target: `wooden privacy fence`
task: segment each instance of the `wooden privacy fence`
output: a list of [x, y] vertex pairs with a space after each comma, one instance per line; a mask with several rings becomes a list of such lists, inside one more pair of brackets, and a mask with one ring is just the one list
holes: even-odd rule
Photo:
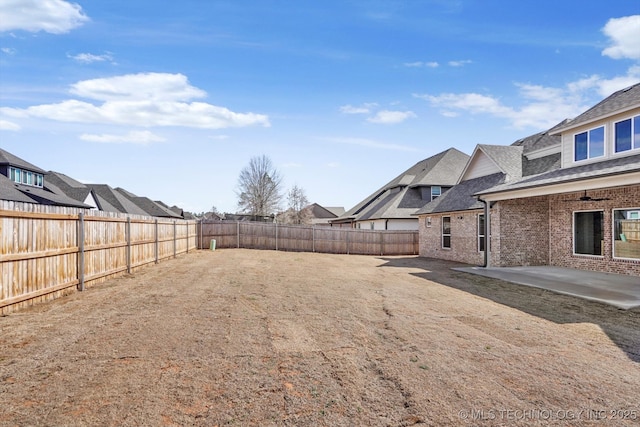
[[82, 290], [86, 287], [139, 268], [197, 248], [197, 223], [193, 221], [178, 220], [79, 210], [72, 213], [57, 213], [65, 210], [58, 208], [45, 213], [41, 207], [40, 212], [30, 212], [14, 210], [0, 210], [0, 313], [6, 313], [34, 302], [52, 299], [76, 290]]
[[418, 254], [419, 247], [418, 231], [381, 231], [326, 227], [318, 227], [249, 222], [213, 221], [201, 221], [199, 233], [200, 248], [209, 248], [211, 240], [216, 240], [216, 248], [240, 248], [344, 254], [379, 255], [413, 255]]

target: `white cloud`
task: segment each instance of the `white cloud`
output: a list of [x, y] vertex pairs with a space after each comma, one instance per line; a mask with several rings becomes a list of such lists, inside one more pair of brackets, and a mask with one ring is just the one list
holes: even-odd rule
[[410, 118], [414, 118], [417, 116], [411, 111], [396, 111], [382, 110], [384, 111], [379, 111], [376, 115], [367, 119], [368, 122], [382, 124], [395, 124], [400, 123]]
[[363, 138], [343, 137], [335, 137], [331, 138], [320, 138], [323, 140], [335, 143], [352, 145], [365, 146], [363, 147], [400, 151], [407, 151], [412, 152], [419, 151], [412, 147], [395, 144], [390, 144], [382, 143], [368, 139]]
[[414, 97], [426, 100], [433, 106], [441, 109], [441, 115], [448, 117], [456, 117], [461, 112], [467, 112], [471, 114], [483, 114], [508, 120], [514, 128], [528, 128], [545, 129], [549, 128], [566, 118], [572, 118], [586, 110], [590, 105], [618, 90], [622, 89], [636, 83], [640, 80], [640, 66], [634, 66], [628, 69], [627, 75], [606, 79], [596, 75], [587, 77], [569, 83], [563, 87], [549, 87], [537, 85], [519, 83], [515, 85], [518, 89], [521, 101], [520, 106], [511, 106], [504, 103], [498, 98], [494, 96], [476, 93], [444, 93], [439, 95], [421, 94], [413, 94]]
[[88, 21], [89, 19], [83, 12], [81, 6], [75, 3], [70, 3], [63, 0], [3, 0], [0, 4], [0, 32], [16, 30], [23, 30], [31, 32], [43, 31], [54, 34], [59, 34], [66, 33]]
[[34, 117], [66, 122], [125, 125], [142, 127], [171, 126], [212, 129], [258, 125], [268, 127], [271, 123], [266, 115], [251, 113], [236, 113], [226, 108], [202, 102], [187, 102], [194, 98], [206, 97], [206, 92], [190, 85], [183, 74], [145, 73], [82, 81], [71, 86], [70, 93], [104, 103], [95, 104], [75, 99], [65, 100], [56, 104], [35, 105], [24, 109], [0, 108], [0, 112], [10, 117]]
[[336, 168], [340, 167], [340, 163], [338, 162], [331, 162], [326, 165], [326, 166], [330, 168]]
[[117, 143], [115, 144], [129, 143], [145, 145], [156, 142], [164, 142], [166, 139], [146, 130], [144, 131], [132, 131], [124, 135], [100, 134], [102, 135], [88, 134], [81, 134], [80, 139], [85, 141], [103, 143]]
[[91, 64], [89, 63], [98, 62], [113, 61], [113, 57], [110, 53], [106, 53], [101, 55], [96, 55], [88, 53], [82, 53], [75, 55], [68, 55], [69, 58], [73, 59], [78, 62], [86, 64]]
[[640, 59], [640, 15], [635, 15], [619, 18], [613, 18], [608, 21], [602, 30], [604, 34], [610, 38], [611, 45], [602, 51], [603, 55], [616, 59], [628, 58], [631, 59]]
[[449, 66], [454, 67], [461, 67], [468, 64], [470, 64], [474, 61], [468, 60], [459, 60], [455, 61], [449, 61], [448, 64]]
[[14, 131], [18, 131], [22, 128], [19, 125], [9, 121], [4, 120], [0, 120], [0, 130]]
[[16, 49], [7, 47], [4, 47], [0, 49], [0, 51], [8, 55], [13, 55], [18, 52], [17, 51]]
[[402, 64], [406, 67], [415, 68], [429, 67], [427, 68], [435, 68], [439, 67], [440, 63], [433, 61], [427, 62], [417, 61], [415, 62], [406, 63]]
[[340, 112], [347, 114], [366, 114], [370, 113], [371, 109], [377, 107], [377, 103], [365, 103], [360, 106], [345, 105], [340, 107]]
[[190, 85], [186, 76], [182, 74], [154, 73], [141, 73], [81, 81], [72, 85], [70, 92], [81, 97], [105, 101], [140, 101], [144, 100], [163, 101], [185, 101], [195, 98], [206, 98], [206, 92]]

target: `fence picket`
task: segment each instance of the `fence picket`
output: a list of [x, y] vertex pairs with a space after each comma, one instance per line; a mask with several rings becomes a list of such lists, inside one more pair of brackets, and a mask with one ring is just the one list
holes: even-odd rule
[[412, 255], [418, 253], [418, 230], [388, 231], [365, 230], [325, 227], [319, 227], [266, 223], [219, 221], [206, 220], [198, 222], [199, 248], [209, 248], [211, 240], [216, 240], [216, 248], [226, 248], [271, 249], [289, 251], [372, 255]]
[[[186, 252], [197, 247], [197, 229], [195, 221], [173, 220], [90, 210], [12, 202], [0, 200], [0, 314], [6, 314], [39, 301], [46, 301], [99, 283], [128, 271], [133, 271], [148, 264]], [[188, 227], [180, 227], [180, 234], [174, 231], [177, 223], [184, 224]]]

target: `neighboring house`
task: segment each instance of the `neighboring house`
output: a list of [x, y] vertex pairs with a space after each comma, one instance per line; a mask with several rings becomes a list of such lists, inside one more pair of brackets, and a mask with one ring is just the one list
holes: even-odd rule
[[[517, 178], [517, 171], [509, 173], [505, 167], [482, 169], [485, 150], [480, 146], [476, 149], [460, 183], [461, 188], [478, 184], [464, 193], [477, 197], [478, 203], [462, 210], [447, 207], [445, 197], [419, 211], [421, 237], [420, 254], [470, 263], [487, 263], [494, 266], [549, 265], [640, 276], [640, 83], [613, 94], [573, 120], [566, 121], [552, 129], [536, 143], [534, 138], [516, 142], [509, 148], [522, 148], [522, 176]], [[490, 225], [490, 244], [485, 249], [487, 231], [484, 224]], [[456, 186], [446, 196], [455, 195]], [[481, 186], [473, 179], [485, 181]]]
[[67, 196], [62, 193], [53, 185], [48, 182], [47, 172], [28, 162], [0, 148], [0, 200], [58, 206], [84, 208], [90, 208], [91, 206], [73, 198]]
[[337, 218], [329, 221], [332, 226], [345, 226], [349, 227], [376, 230], [418, 230], [418, 220], [415, 213], [426, 204], [442, 196], [450, 188], [456, 184], [470, 156], [454, 148], [451, 148], [438, 154], [417, 163], [365, 199], [354, 207]]
[[96, 193], [91, 188], [80, 182], [62, 173], [53, 171], [49, 171], [46, 176], [48, 184], [56, 189], [55, 191], [60, 194], [63, 194], [83, 203], [90, 206], [94, 209], [101, 209]]
[[183, 218], [183, 210], [175, 206], [170, 208], [161, 202], [154, 202], [145, 197], [139, 197], [121, 189], [114, 189], [107, 185], [93, 184], [84, 184], [62, 173], [51, 171], [47, 172], [28, 162], [0, 148], [0, 200], [47, 205], [63, 206], [132, 214], [138, 215], [174, 218]]
[[119, 187], [114, 190], [121, 194], [141, 209], [146, 212], [146, 214], [150, 216], [182, 219], [182, 215], [175, 212], [168, 207], [163, 203], [156, 202], [146, 197], [138, 196]]
[[311, 225], [320, 226], [329, 226], [331, 225], [329, 221], [337, 218], [345, 213], [344, 207], [326, 207], [322, 206], [317, 203], [313, 203], [305, 207], [306, 214], [308, 218]]

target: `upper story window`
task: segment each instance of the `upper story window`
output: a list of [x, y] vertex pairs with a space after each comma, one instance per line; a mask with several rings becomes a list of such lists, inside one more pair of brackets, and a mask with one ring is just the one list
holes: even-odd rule
[[9, 167], [9, 179], [14, 182], [27, 185], [39, 187], [43, 187], [43, 175], [41, 174], [25, 170], [14, 167]]
[[618, 122], [616, 122], [614, 126], [614, 148], [616, 153], [627, 151], [640, 148], [640, 115]]
[[442, 193], [442, 191], [441, 186], [431, 186], [431, 200], [434, 200], [439, 197]]
[[604, 156], [604, 137], [605, 135], [604, 126], [599, 127], [579, 134], [574, 135], [574, 160], [577, 161]]

